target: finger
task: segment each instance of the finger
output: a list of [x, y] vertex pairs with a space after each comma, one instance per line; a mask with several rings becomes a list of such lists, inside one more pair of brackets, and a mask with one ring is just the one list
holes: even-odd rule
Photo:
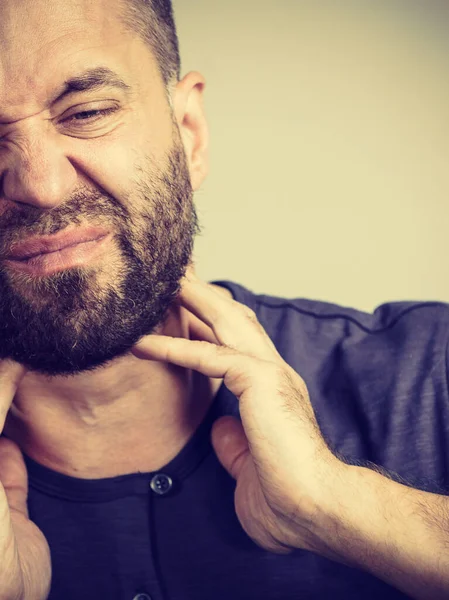
[[235, 364], [235, 358], [241, 356], [233, 350], [204, 341], [195, 341], [167, 336], [149, 335], [142, 339], [131, 349], [131, 353], [140, 358], [171, 363], [189, 369], [194, 369], [209, 377], [216, 378], [223, 378], [231, 366]]
[[218, 340], [210, 327], [191, 313], [188, 313], [188, 317], [189, 339], [196, 341], [206, 341], [215, 344], [219, 344]]
[[3, 431], [4, 424], [18, 386], [21, 380], [27, 371], [23, 365], [10, 360], [0, 360], [0, 432]]
[[242, 354], [235, 350], [221, 345], [212, 344], [208, 342], [187, 340], [183, 338], [177, 338], [167, 336], [151, 335], [144, 337], [129, 351], [138, 358], [166, 362], [197, 371], [208, 377], [219, 379], [224, 379], [224, 383], [239, 400], [242, 395], [254, 382], [255, 374], [266, 371], [266, 365], [271, 364], [251, 356]]
[[26, 467], [22, 453], [16, 443], [6, 438], [0, 437], [0, 479], [5, 491], [9, 508], [17, 511], [28, 517], [27, 497], [28, 491], [28, 479]]
[[219, 460], [222, 465], [234, 479], [238, 479], [242, 468], [250, 453], [248, 442], [242, 425], [240, 421], [234, 417], [230, 416], [225, 416], [218, 419], [213, 425], [211, 433], [211, 439], [214, 450]]
[[260, 374], [267, 373], [267, 366], [273, 367], [273, 362], [261, 361], [257, 358], [249, 355], [242, 354], [235, 350], [230, 348], [201, 341], [195, 341], [165, 336], [151, 335], [144, 337], [129, 351], [138, 358], [166, 362], [197, 371], [208, 377], [219, 379], [223, 379], [225, 384], [239, 400], [246, 391], [252, 387], [257, 379], [262, 380], [261, 386], [266, 392], [267, 388]]
[[274, 345], [258, 321], [254, 312], [247, 307], [235, 301], [216, 292], [213, 287], [195, 278], [188, 277], [184, 281], [178, 301], [199, 319], [209, 326], [220, 343], [264, 360], [271, 360], [275, 357], [279, 359], [279, 355]]

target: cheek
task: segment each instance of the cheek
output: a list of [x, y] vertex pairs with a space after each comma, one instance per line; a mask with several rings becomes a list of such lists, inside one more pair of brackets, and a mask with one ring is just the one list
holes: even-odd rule
[[123, 139], [115, 140], [110, 135], [104, 138], [85, 141], [76, 140], [67, 156], [77, 171], [80, 177], [86, 179], [86, 184], [100, 188], [113, 197], [121, 198], [127, 195], [135, 175], [137, 161], [139, 153], [137, 147], [131, 145]]
[[142, 178], [142, 165], [145, 165], [145, 171], [153, 162], [156, 169], [165, 164], [167, 157], [173, 146], [173, 124], [168, 107], [153, 106], [144, 114], [138, 111], [128, 113], [126, 121], [114, 131], [102, 137], [86, 140], [67, 138], [66, 154], [79, 173], [96, 185], [101, 187], [109, 194], [119, 199], [130, 194], [135, 185], [135, 181]]

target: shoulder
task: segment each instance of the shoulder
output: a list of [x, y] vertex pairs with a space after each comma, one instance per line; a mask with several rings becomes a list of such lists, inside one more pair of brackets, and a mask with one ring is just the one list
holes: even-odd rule
[[449, 330], [449, 303], [437, 301], [409, 301], [389, 302], [379, 305], [372, 313], [353, 308], [325, 301], [309, 299], [301, 297], [287, 298], [264, 294], [257, 294], [242, 285], [229, 281], [216, 281], [211, 283], [218, 292], [250, 307], [255, 311], [260, 320], [268, 324], [289, 318], [301, 323], [305, 326], [311, 322], [315, 328], [321, 323], [326, 329], [353, 326], [369, 334], [378, 334], [393, 328], [414, 325], [421, 330], [430, 326]]
[[360, 362], [377, 366], [389, 364], [401, 355], [412, 361], [416, 359], [425, 362], [425, 356], [440, 360], [447, 347], [449, 336], [449, 304], [435, 301], [415, 301], [390, 302], [380, 305], [371, 313], [333, 303], [303, 298], [285, 298], [263, 294], [256, 294], [243, 286], [229, 281], [214, 281], [216, 289], [253, 309], [261, 323], [287, 362], [304, 366], [323, 362], [332, 355], [335, 361], [339, 355], [341, 362], [353, 357], [361, 368]]

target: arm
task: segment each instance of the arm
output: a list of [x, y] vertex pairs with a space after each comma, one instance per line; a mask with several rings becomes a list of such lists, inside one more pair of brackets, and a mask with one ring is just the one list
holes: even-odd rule
[[322, 500], [327, 505], [317, 520], [318, 526], [317, 536], [320, 542], [317, 552], [329, 558], [367, 571], [399, 589], [417, 600], [449, 600], [449, 497], [417, 490], [398, 483], [366, 467], [344, 465], [343, 470], [334, 479], [332, 487]]

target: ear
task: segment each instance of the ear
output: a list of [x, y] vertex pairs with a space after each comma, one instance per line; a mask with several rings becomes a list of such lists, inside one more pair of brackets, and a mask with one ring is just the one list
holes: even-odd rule
[[208, 150], [209, 134], [203, 107], [203, 93], [205, 86], [205, 79], [200, 73], [190, 72], [177, 84], [172, 97], [175, 117], [178, 124], [188, 163], [193, 191], [199, 189], [208, 172], [209, 164]]

